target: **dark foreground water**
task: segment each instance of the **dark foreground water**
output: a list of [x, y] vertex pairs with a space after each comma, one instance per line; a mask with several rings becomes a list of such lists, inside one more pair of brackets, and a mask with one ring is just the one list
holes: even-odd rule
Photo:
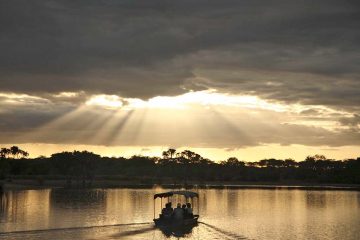
[[[175, 239], [179, 238], [194, 239], [351, 239], [356, 240], [360, 239], [360, 192], [354, 191], [328, 191], [272, 189], [208, 189], [198, 190], [200, 197], [200, 222], [198, 226], [186, 231], [162, 231], [155, 228], [152, 222], [154, 206], [153, 201], [153, 194], [164, 190], [163, 189], [120, 189], [70, 190], [62, 189], [44, 190], [8, 191], [1, 195], [0, 222], [0, 239], [140, 239]], [[160, 208], [160, 201], [157, 199], [157, 207]]]

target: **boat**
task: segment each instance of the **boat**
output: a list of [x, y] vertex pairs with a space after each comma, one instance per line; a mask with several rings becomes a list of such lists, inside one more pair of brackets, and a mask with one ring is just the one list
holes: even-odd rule
[[157, 227], [183, 227], [190, 226], [188, 227], [196, 226], [198, 222], [199, 214], [194, 214], [190, 217], [187, 217], [181, 220], [169, 219], [163, 218], [161, 213], [159, 216], [159, 218], [155, 218], [156, 214], [156, 199], [160, 198], [161, 203], [160, 204], [162, 210], [163, 206], [163, 198], [165, 199], [165, 203], [173, 202], [172, 201], [172, 197], [175, 195], [183, 196], [185, 198], [185, 202], [190, 202], [193, 208], [194, 198], [198, 199], [197, 200], [197, 213], [199, 213], [199, 198], [198, 193], [189, 191], [171, 191], [169, 192], [159, 193], [154, 195], [154, 217], [153, 221]]

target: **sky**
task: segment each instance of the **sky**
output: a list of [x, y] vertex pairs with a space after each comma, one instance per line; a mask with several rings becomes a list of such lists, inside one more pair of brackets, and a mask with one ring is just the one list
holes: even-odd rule
[[48, 0], [0, 0], [0, 146], [18, 145], [28, 151], [32, 157], [61, 151], [88, 150], [107, 156], [130, 156], [134, 154], [160, 156], [162, 151], [170, 147], [180, 150], [190, 149], [214, 160], [222, 160], [234, 156], [247, 162], [266, 158], [291, 158], [302, 161], [308, 155], [323, 154], [330, 158], [342, 159], [360, 157], [360, 1], [342, 0], [259, 1], [219, 0], [196, 1], [144, 0], [135, 1], [107, 0], [60, 1]]

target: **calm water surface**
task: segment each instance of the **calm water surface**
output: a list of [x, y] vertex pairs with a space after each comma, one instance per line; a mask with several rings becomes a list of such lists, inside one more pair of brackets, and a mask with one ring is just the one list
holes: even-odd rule
[[[354, 191], [320, 191], [275, 189], [209, 189], [197, 190], [200, 195], [200, 224], [187, 232], [163, 232], [155, 228], [151, 222], [154, 214], [153, 194], [167, 190], [158, 189], [119, 189], [69, 190], [65, 189], [14, 191], [7, 191], [1, 196], [0, 217], [0, 239], [172, 239], [182, 238], [191, 239], [351, 239], [356, 240], [360, 239], [360, 192]], [[157, 208], [160, 209], [160, 201], [157, 199]], [[180, 200], [174, 198], [173, 202]]]

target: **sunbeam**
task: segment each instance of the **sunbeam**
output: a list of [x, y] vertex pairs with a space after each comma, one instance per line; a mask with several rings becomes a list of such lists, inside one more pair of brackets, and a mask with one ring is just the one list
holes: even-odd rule
[[[68, 138], [76, 133], [72, 131], [80, 131], [77, 127], [81, 126], [82, 118], [83, 114], [87, 112], [87, 108], [85, 106], [81, 106], [71, 111], [40, 127], [35, 129], [28, 133], [25, 134], [20, 138], [31, 139], [36, 142], [46, 142], [50, 138], [54, 139], [55, 142], [61, 142], [65, 140], [70, 139]], [[89, 122], [91, 121], [86, 121]]]
[[129, 120], [130, 120], [134, 112], [134, 110], [127, 110], [129, 111], [125, 111], [125, 113], [121, 113], [121, 116], [117, 115], [112, 119], [110, 123], [102, 128], [102, 132], [103, 131], [107, 132], [106, 136], [103, 136], [100, 140], [105, 143], [110, 145], [114, 143], [116, 138], [120, 137], [124, 128]]

